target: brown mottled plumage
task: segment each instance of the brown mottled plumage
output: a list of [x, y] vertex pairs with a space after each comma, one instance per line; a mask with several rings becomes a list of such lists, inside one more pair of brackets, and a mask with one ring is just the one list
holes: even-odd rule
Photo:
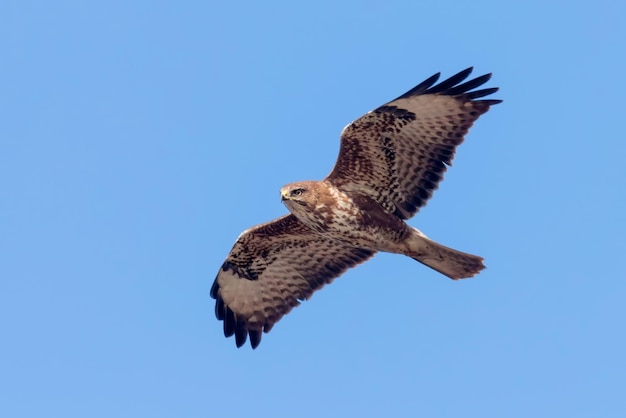
[[424, 206], [442, 179], [447, 167], [451, 164], [456, 149], [475, 120], [500, 100], [476, 100], [498, 91], [496, 87], [472, 91], [489, 80], [490, 73], [460, 84], [473, 70], [469, 68], [436, 85], [439, 74], [434, 75], [403, 95], [355, 120], [342, 131], [339, 157], [332, 172], [324, 180], [293, 183], [281, 188], [281, 198], [292, 214], [242, 232], [220, 270], [211, 289], [211, 296], [216, 299], [216, 317], [224, 322], [224, 332], [227, 337], [234, 335], [238, 348], [249, 338], [253, 349], [260, 343], [262, 332], [268, 332], [278, 320], [314, 292], [350, 268], [366, 260], [379, 251], [404, 254], [453, 279], [472, 277], [484, 268], [482, 258], [446, 247], [427, 238], [423, 233], [403, 222]]

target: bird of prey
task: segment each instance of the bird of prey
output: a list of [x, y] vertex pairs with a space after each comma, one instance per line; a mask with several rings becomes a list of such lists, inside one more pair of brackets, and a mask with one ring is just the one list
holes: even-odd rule
[[406, 255], [452, 279], [473, 277], [484, 268], [483, 258], [446, 247], [428, 238], [420, 231], [404, 222], [424, 206], [442, 179], [447, 167], [451, 165], [456, 149], [474, 122], [493, 105], [502, 101], [483, 98], [496, 92], [498, 88], [475, 89], [488, 81], [491, 73], [463, 82], [472, 71], [471, 67], [438, 84], [439, 72], [399, 97], [371, 111], [350, 124], [342, 130], [339, 156], [330, 174], [323, 180], [291, 183], [281, 188], [280, 195], [290, 214], [244, 231], [238, 238], [219, 271], [210, 291], [211, 298], [216, 299], [215, 314], [222, 321], [225, 337], [235, 336], [236, 347], [241, 347], [249, 337], [252, 348], [258, 347], [263, 332], [268, 333], [276, 322], [294, 307], [347, 270], [368, 259], [380, 251]]

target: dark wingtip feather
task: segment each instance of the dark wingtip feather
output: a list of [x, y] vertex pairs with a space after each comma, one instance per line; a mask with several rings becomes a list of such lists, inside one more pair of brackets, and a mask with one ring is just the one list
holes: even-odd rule
[[482, 103], [485, 105], [490, 106], [499, 104], [503, 102], [503, 100], [497, 99], [490, 99], [488, 100], [480, 100], [473, 102], [476, 103]]
[[466, 96], [470, 99], [474, 99], [486, 96], [494, 93], [498, 91], [500, 89], [497, 87], [492, 87], [494, 88], [489, 88], [478, 90], [472, 92], [466, 93]]
[[248, 333], [247, 328], [245, 323], [241, 321], [237, 321], [235, 330], [235, 334], [236, 346], [239, 348], [244, 345], [247, 339]]
[[252, 348], [252, 349], [256, 349], [260, 343], [261, 342], [262, 332], [261, 330], [249, 330], [250, 343]]
[[248, 330], [247, 321], [238, 319], [234, 313], [229, 307], [225, 305], [221, 297], [218, 296], [216, 303], [215, 312], [218, 319], [223, 321], [223, 328], [225, 337], [230, 337], [235, 335], [235, 343], [238, 348], [242, 347], [245, 343], [249, 334], [250, 338], [250, 342], [253, 349], [257, 347], [260, 344], [262, 332], [261, 330]]
[[[498, 91], [498, 87], [482, 89], [473, 92], [469, 91], [478, 87], [489, 81], [492, 76], [492, 73], [485, 74], [460, 84], [464, 80], [472, 73], [474, 67], [470, 67], [437, 84], [434, 83], [439, 79], [440, 73], [435, 74], [412, 89], [395, 99], [396, 100], [419, 95], [432, 94], [436, 94], [454, 96], [465, 94], [469, 100], [471, 100], [489, 95]], [[496, 104], [501, 102], [501, 100], [491, 100], [488, 104]]]
[[233, 312], [230, 308], [226, 307], [224, 313], [223, 323], [224, 327], [224, 334], [227, 338], [228, 337], [232, 336], [235, 332], [236, 324], [235, 317]]
[[459, 83], [464, 80], [469, 76], [473, 70], [473, 67], [470, 67], [456, 74], [436, 85], [429, 89], [424, 92], [424, 94], [447, 94], [447, 90], [452, 88]]
[[396, 100], [408, 97], [422, 94], [426, 91], [437, 82], [439, 78], [441, 73], [436, 73], [413, 88], [395, 99]]
[[215, 306], [215, 314], [217, 319], [220, 320], [224, 320], [225, 316], [225, 306], [223, 301], [221, 298], [217, 298]]
[[465, 93], [475, 88], [484, 84], [491, 78], [492, 74], [490, 73], [478, 77], [461, 84], [456, 85], [457, 83], [452, 84], [444, 89], [446, 95], [456, 95], [460, 94]]
[[210, 294], [211, 298], [216, 299], [218, 298], [218, 294], [219, 286], [217, 279], [217, 277], [214, 281], [210, 290]]

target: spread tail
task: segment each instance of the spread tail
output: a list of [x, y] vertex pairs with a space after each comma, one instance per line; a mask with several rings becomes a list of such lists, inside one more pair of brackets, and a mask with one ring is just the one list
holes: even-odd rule
[[429, 239], [421, 233], [412, 235], [410, 244], [411, 252], [407, 255], [419, 262], [454, 280], [472, 277], [485, 268], [482, 257], [477, 256], [452, 249]]

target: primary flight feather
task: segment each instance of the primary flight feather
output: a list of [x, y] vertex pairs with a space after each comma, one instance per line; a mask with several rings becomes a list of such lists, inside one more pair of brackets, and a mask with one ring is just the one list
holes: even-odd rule
[[215, 312], [218, 319], [223, 321], [225, 337], [235, 336], [236, 347], [242, 346], [249, 337], [252, 348], [258, 347], [263, 332], [267, 333], [279, 319], [317, 290], [350, 268], [366, 260], [379, 251], [406, 255], [452, 279], [472, 277], [484, 268], [483, 258], [446, 247], [431, 240], [418, 230], [404, 223], [425, 204], [437, 187], [469, 129], [479, 116], [502, 101], [482, 98], [496, 92], [498, 88], [475, 89], [488, 81], [491, 73], [463, 82], [473, 70], [469, 68], [438, 84], [439, 74], [434, 75], [399, 97], [352, 122], [342, 132], [339, 156], [331, 173], [323, 181], [307, 181], [288, 184], [281, 189], [281, 199], [291, 213], [275, 220], [246, 230], [240, 235], [219, 271], [209, 294], [216, 300]]

